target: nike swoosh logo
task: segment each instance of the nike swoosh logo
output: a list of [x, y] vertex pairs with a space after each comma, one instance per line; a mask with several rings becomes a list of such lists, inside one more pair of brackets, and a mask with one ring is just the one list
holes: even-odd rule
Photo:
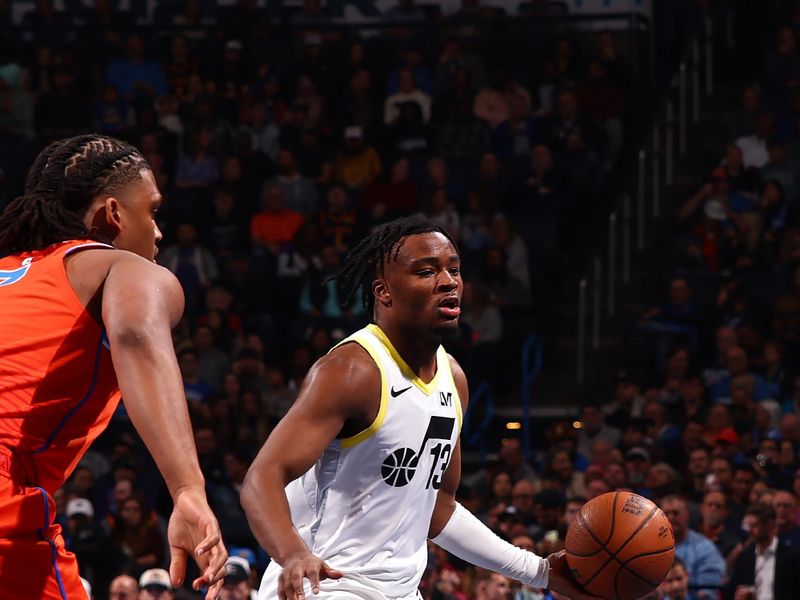
[[401, 395], [410, 389], [411, 389], [411, 386], [408, 387], [400, 390], [396, 390], [392, 387], [390, 392], [392, 397], [395, 398]]

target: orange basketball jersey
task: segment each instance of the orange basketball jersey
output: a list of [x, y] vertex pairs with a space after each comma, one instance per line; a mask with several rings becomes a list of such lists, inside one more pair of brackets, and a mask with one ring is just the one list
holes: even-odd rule
[[118, 403], [120, 394], [105, 333], [80, 302], [67, 277], [64, 258], [71, 253], [90, 248], [113, 248], [107, 245], [87, 240], [74, 240], [53, 245], [44, 249], [0, 258], [0, 445], [8, 447], [24, 466], [27, 485], [39, 486], [51, 494], [63, 484], [93, 440], [104, 430]]

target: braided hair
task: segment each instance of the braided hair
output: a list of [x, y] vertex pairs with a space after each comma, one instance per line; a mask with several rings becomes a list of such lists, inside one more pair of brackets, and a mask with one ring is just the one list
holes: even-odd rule
[[374, 313], [375, 300], [372, 289], [372, 282], [383, 274], [385, 260], [390, 258], [396, 259], [405, 237], [412, 235], [435, 232], [443, 235], [456, 247], [455, 241], [445, 229], [431, 222], [425, 216], [412, 216], [399, 219], [383, 224], [362, 240], [347, 254], [342, 269], [335, 278], [340, 299], [345, 304], [351, 304], [360, 286], [362, 303], [370, 316]]
[[24, 193], [9, 204], [0, 216], [0, 256], [43, 248], [62, 241], [86, 238], [107, 241], [96, 230], [87, 228], [83, 222], [86, 212], [93, 201], [101, 194], [114, 194], [141, 176], [141, 170], [150, 168], [138, 150], [129, 144], [113, 138], [96, 134], [87, 134], [50, 143], [35, 159], [27, 178]]

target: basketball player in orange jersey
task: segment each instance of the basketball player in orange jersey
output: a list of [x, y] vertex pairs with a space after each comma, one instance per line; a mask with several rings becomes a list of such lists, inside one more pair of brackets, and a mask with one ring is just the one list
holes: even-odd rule
[[258, 595], [259, 600], [296, 600], [314, 595], [321, 600], [420, 600], [417, 588], [427, 563], [427, 538], [466, 561], [537, 587], [546, 587], [575, 600], [589, 599], [570, 578], [563, 553], [543, 558], [501, 540], [454, 499], [460, 478], [460, 423], [468, 401], [467, 380], [460, 366], [441, 348], [441, 341], [457, 333], [462, 287], [459, 255], [448, 233], [423, 218], [413, 217], [385, 224], [359, 243], [349, 254], [338, 281], [343, 298], [352, 297], [360, 286], [365, 307], [374, 322], [342, 342], [312, 367], [291, 410], [275, 428], [252, 465], [241, 492], [241, 499], [254, 534], [273, 559], [265, 574]]
[[156, 462], [175, 503], [167, 531], [171, 554], [170, 574], [175, 585], [183, 584], [188, 556], [195, 559], [203, 571], [192, 587], [210, 587], [206, 599], [216, 598], [227, 558], [217, 522], [207, 503], [170, 331], [183, 311], [183, 294], [175, 277], [153, 262], [161, 235], [154, 218], [162, 200], [152, 173], [142, 155], [130, 145], [100, 135], [84, 135], [53, 143], [38, 156], [27, 179], [25, 194], [10, 203], [0, 218], [0, 334], [0, 594], [6, 600], [85, 600], [74, 555], [65, 551], [61, 528], [54, 524], [53, 492], [64, 483], [91, 443], [107, 425], [122, 393], [130, 418]]

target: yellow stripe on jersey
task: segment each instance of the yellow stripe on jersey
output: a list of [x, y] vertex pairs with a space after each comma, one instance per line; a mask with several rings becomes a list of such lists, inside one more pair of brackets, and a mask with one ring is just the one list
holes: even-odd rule
[[369, 324], [367, 328], [385, 347], [394, 361], [398, 366], [404, 376], [427, 396], [429, 396], [436, 391], [441, 371], [439, 356], [439, 352], [437, 352], [437, 368], [436, 373], [433, 378], [429, 383], [425, 383], [407, 364], [394, 347], [391, 342], [382, 330], [376, 324]]
[[457, 418], [460, 432], [462, 421], [462, 406], [458, 390], [453, 377], [450, 362], [450, 357], [441, 345], [437, 353], [437, 359], [440, 365], [443, 365], [443, 368], [446, 372], [446, 376], [449, 383], [453, 390], [455, 398], [455, 405], [457, 414]]
[[381, 393], [379, 410], [373, 422], [365, 429], [353, 436], [341, 439], [340, 444], [342, 448], [350, 448], [363, 442], [379, 431], [384, 422], [388, 406], [388, 378], [383, 369], [380, 358], [375, 348], [372, 346], [368, 336], [359, 331], [337, 344], [334, 349], [344, 344], [351, 342], [357, 343], [368, 352], [380, 372], [381, 384]]

